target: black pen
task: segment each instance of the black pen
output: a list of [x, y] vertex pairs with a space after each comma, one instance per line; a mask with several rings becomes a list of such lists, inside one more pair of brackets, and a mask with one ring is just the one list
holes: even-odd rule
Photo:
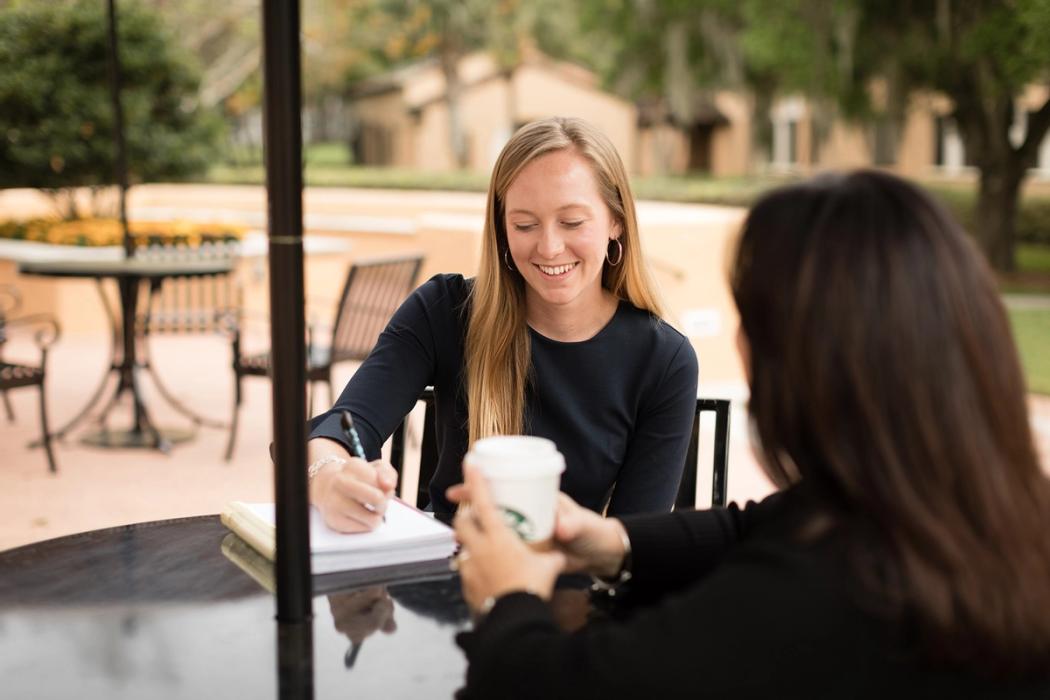
[[358, 655], [363, 644], [363, 640], [359, 643], [351, 642], [350, 646], [344, 654], [344, 667], [347, 669], [352, 669], [356, 661]]
[[[354, 425], [351, 413], [344, 409], [341, 413], [341, 426], [345, 436], [349, 442], [355, 456], [367, 462], [367, 459], [359, 436]], [[363, 504], [370, 510], [374, 510], [374, 507], [369, 504]], [[382, 522], [386, 521], [385, 514]]]

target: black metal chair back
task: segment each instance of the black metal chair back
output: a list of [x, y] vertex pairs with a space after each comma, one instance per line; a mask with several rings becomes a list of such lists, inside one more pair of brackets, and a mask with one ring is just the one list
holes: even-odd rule
[[[727, 502], [727, 484], [730, 413], [731, 401], [723, 399], [710, 399], [698, 398], [686, 458], [686, 462], [675, 503], [675, 509], [695, 509], [698, 465], [700, 417], [703, 412], [714, 412], [716, 416], [712, 476], [712, 506], [725, 506]], [[436, 471], [438, 456], [436, 440], [436, 418], [433, 387], [426, 387], [419, 400], [425, 404], [424, 429], [421, 445], [420, 464], [416, 500], [416, 507], [425, 508], [430, 502], [429, 485]], [[403, 472], [405, 434], [408, 422], [406, 417], [392, 435], [391, 462], [400, 476]]]
[[239, 316], [241, 305], [241, 293], [232, 272], [211, 275], [177, 276], [151, 281], [146, 307], [138, 316], [138, 332], [143, 335], [162, 333], [221, 333], [229, 329], [232, 320]]
[[57, 468], [52, 447], [53, 434], [49, 427], [45, 387], [48, 350], [57, 341], [60, 331], [57, 321], [48, 314], [36, 314], [11, 317], [12, 313], [20, 307], [21, 297], [16, 288], [5, 285], [0, 287], [0, 351], [7, 341], [9, 329], [16, 326], [27, 326], [34, 330], [34, 339], [40, 353], [40, 362], [35, 365], [16, 362], [0, 357], [0, 391], [9, 422], [15, 420], [13, 408], [6, 391], [33, 386], [38, 388], [42, 437], [39, 444], [44, 447], [50, 472], [57, 473]]
[[[436, 441], [436, 417], [434, 392], [432, 387], [426, 387], [418, 400], [425, 404], [424, 427], [421, 445], [419, 477], [415, 505], [422, 510], [430, 504], [429, 485], [436, 471], [438, 460], [438, 453]], [[403, 474], [405, 436], [408, 424], [407, 416], [392, 435], [391, 450], [391, 462], [400, 478]]]
[[395, 311], [414, 287], [423, 259], [422, 255], [407, 255], [383, 258], [375, 258], [355, 263], [350, 269], [345, 283], [332, 327], [331, 363], [352, 360], [364, 360], [370, 352]]
[[222, 244], [205, 243], [196, 248], [187, 249], [161, 245], [147, 245], [136, 250], [135, 256], [146, 260], [218, 260], [231, 262], [230, 270], [214, 274], [170, 275], [160, 278], [151, 279], [144, 309], [138, 309], [135, 325], [140, 336], [158, 333], [203, 333], [226, 332], [238, 320], [242, 303], [242, 293], [231, 264], [237, 248]]
[[715, 412], [714, 449], [712, 471], [712, 506], [725, 506], [727, 502], [727, 485], [730, 413], [731, 401], [723, 399], [710, 399], [698, 398], [686, 458], [686, 463], [675, 504], [676, 509], [696, 509], [696, 491], [698, 472], [699, 432], [701, 414], [705, 412]]
[[[314, 384], [323, 383], [328, 387], [329, 401], [333, 401], [332, 368], [338, 362], [364, 360], [372, 350], [391, 317], [414, 287], [423, 262], [422, 254], [406, 255], [359, 260], [350, 267], [336, 311], [330, 347], [315, 345], [313, 331], [309, 332], [306, 380], [310, 390], [308, 405], [312, 414]], [[242, 399], [242, 379], [249, 376], [268, 377], [271, 369], [270, 351], [248, 355], [242, 353], [239, 333], [235, 333], [232, 340], [235, 378], [233, 414], [230, 423], [230, 435], [225, 455], [227, 461], [232, 458], [236, 437], [239, 409]]]

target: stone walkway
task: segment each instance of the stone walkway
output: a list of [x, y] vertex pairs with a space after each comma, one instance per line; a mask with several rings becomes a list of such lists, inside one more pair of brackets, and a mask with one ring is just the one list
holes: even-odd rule
[[1011, 309], [1050, 309], [1050, 295], [1038, 294], [1009, 294], [1003, 296], [1003, 301], [1006, 306]]

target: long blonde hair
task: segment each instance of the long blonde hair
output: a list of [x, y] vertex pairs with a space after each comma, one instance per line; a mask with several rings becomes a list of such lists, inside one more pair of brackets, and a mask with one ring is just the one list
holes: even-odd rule
[[554, 117], [529, 123], [518, 130], [505, 145], [494, 167], [488, 194], [480, 267], [473, 287], [465, 353], [469, 443], [489, 435], [522, 433], [525, 396], [531, 365], [530, 342], [525, 313], [525, 284], [521, 275], [503, 264], [508, 245], [504, 216], [506, 191], [524, 167], [539, 157], [557, 151], [570, 149], [589, 161], [600, 193], [621, 231], [622, 258], [616, 266], [605, 264], [601, 284], [614, 295], [659, 317], [662, 309], [643, 261], [633, 196], [622, 161], [608, 138], [589, 123], [575, 118]]

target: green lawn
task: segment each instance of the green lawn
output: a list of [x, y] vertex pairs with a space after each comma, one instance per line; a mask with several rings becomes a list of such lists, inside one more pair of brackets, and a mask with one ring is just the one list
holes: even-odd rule
[[[488, 174], [469, 172], [431, 172], [422, 170], [358, 166], [353, 165], [347, 144], [335, 142], [309, 144], [304, 147], [305, 172], [304, 176], [307, 186], [319, 186], [430, 190], [475, 191], [484, 192], [487, 188]], [[213, 166], [207, 174], [207, 181], [222, 184], [262, 184], [265, 180], [265, 170], [260, 149], [239, 147], [230, 150], [227, 161]]]
[[1044, 273], [1050, 276], [1050, 245], [1024, 244], [1018, 244], [1016, 252], [1018, 269], [1022, 271]]
[[1050, 307], [1039, 309], [1010, 309], [1009, 314], [1030, 391], [1050, 395]]

